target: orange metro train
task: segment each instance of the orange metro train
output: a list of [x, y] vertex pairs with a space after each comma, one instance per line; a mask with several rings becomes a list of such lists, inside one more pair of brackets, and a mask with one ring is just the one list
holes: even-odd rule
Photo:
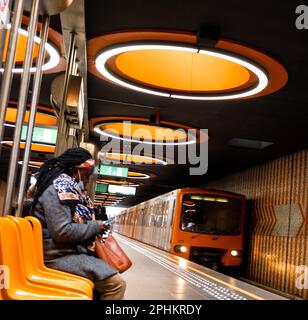
[[245, 197], [238, 194], [202, 188], [186, 188], [172, 191], [122, 211], [115, 219], [112, 227], [114, 231], [192, 261], [217, 270], [223, 267], [240, 267], [243, 259], [245, 206]]

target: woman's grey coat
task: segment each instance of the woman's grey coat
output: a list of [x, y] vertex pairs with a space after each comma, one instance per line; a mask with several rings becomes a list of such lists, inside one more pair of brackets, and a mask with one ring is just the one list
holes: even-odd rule
[[83, 224], [73, 222], [71, 210], [69, 206], [61, 204], [54, 186], [50, 185], [43, 193], [39, 199], [34, 211], [33, 215], [41, 221], [43, 229], [44, 249], [44, 256], [45, 262], [48, 267], [79, 275], [87, 278], [95, 282], [111, 276], [117, 273], [117, 271], [101, 260], [89, 254], [85, 244], [94, 239], [94, 237], [100, 233], [100, 228], [97, 221], [89, 221]]

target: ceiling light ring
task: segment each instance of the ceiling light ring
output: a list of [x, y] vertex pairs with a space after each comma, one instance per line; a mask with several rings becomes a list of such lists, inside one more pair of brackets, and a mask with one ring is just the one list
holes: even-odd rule
[[[42, 121], [36, 121], [35, 123], [37, 127], [51, 128], [55, 128], [56, 124], [56, 118], [53, 114], [43, 111], [38, 108], [38, 110], [36, 114], [36, 118], [38, 114], [39, 115], [45, 117], [45, 120], [49, 118], [55, 121], [55, 122], [51, 124], [47, 124], [47, 120], [45, 123]], [[16, 121], [16, 119], [13, 121], [9, 119], [7, 120], [6, 118], [4, 126], [5, 125], [6, 126], [15, 127]], [[11, 109], [12, 110], [16, 111], [17, 114], [17, 110], [16, 106], [14, 106], [8, 105], [8, 109], [6, 116], [7, 119], [9, 117], [8, 113]], [[30, 114], [30, 110], [28, 107], [26, 110], [26, 115], [29, 114]], [[28, 119], [24, 121], [25, 126], [26, 125], [28, 125]]]
[[[61, 63], [61, 59], [60, 52], [56, 45], [55, 45], [51, 42], [46, 42], [45, 45], [45, 51], [48, 55], [49, 56], [48, 60], [43, 63], [42, 70], [43, 72], [47, 71], [49, 72], [53, 69], [58, 68]], [[18, 34], [28, 37], [28, 31], [20, 27], [18, 31]], [[19, 68], [13, 67], [12, 72], [16, 74], [21, 74], [23, 71], [23, 67]], [[40, 45], [41, 41], [40, 37], [36, 35], [34, 37], [34, 43], [38, 45]], [[37, 67], [31, 67], [30, 69], [30, 73], [32, 73], [36, 72]], [[11, 24], [7, 24], [7, 29], [11, 29]], [[4, 72], [4, 68], [0, 68], [0, 72], [2, 73]]]
[[[147, 155], [142, 154], [137, 156], [145, 159], [152, 160], [152, 163], [144, 163], [136, 161], [131, 161], [131, 164], [134, 165], [151, 166], [155, 165], [156, 166], [164, 165], [168, 165], [168, 162], [165, 160]], [[124, 162], [125, 160], [109, 158], [105, 156], [108, 155], [115, 155], [119, 156], [123, 155], [134, 156], [133, 154], [129, 154], [121, 152], [100, 152], [98, 153], [98, 157], [100, 160], [104, 159], [108, 160], [117, 164], [120, 164]]]
[[[104, 117], [99, 117], [91, 118], [89, 121], [89, 125], [91, 130], [94, 130], [94, 127], [104, 122], [113, 122], [126, 121], [139, 122], [142, 124], [148, 124], [149, 119], [147, 118], [138, 117], [126, 116], [102, 116]], [[185, 124], [170, 121], [166, 120], [161, 120], [159, 125], [162, 125], [182, 128], [186, 130], [191, 129], [196, 129], [192, 127]]]
[[[144, 180], [152, 178], [155, 176], [153, 173], [148, 173], [142, 172], [135, 170], [130, 171], [130, 169], [128, 173], [127, 179], [136, 180], [134, 179], [139, 180]], [[130, 173], [137, 174], [141, 175], [139, 176], [129, 176]]]
[[137, 187], [145, 185], [143, 184], [145, 183], [137, 182], [126, 181], [126, 178], [122, 179], [115, 179], [101, 178], [101, 179], [97, 181], [98, 183], [109, 184], [114, 184], [116, 185]]
[[[44, 146], [51, 147], [55, 147], [55, 144], [47, 143], [37, 142], [33, 141], [35, 142], [30, 143], [34, 145]], [[13, 140], [9, 139], [3, 139], [0, 143], [5, 145], [9, 143], [13, 143]], [[21, 140], [21, 143], [26, 143], [26, 141], [25, 140]]]
[[170, 146], [179, 146], [191, 144], [195, 144], [196, 142], [196, 140], [192, 140], [180, 142], [173, 143], [167, 142], [155, 142], [144, 140], [138, 140], [133, 138], [131, 139], [123, 137], [119, 137], [115, 135], [110, 134], [103, 131], [100, 128], [96, 127], [93, 130], [101, 135], [108, 136], [106, 137], [117, 139], [123, 141], [136, 143], [143, 144], [155, 145]]
[[[193, 97], [202, 98], [205, 100], [220, 100], [220, 97], [225, 97], [228, 92], [232, 93], [232, 95], [239, 94], [237, 95], [245, 94], [247, 91], [246, 83], [237, 90], [231, 89], [220, 91], [214, 91], [211, 93], [206, 92], [202, 92], [190, 93], [186, 91], [176, 90], [177, 91], [168, 90], [164, 90], [150, 85], [146, 85], [125, 77], [120, 76], [115, 72], [106, 64], [105, 67], [108, 72], [112, 77], [113, 79], [117, 79], [123, 83], [127, 84], [127, 86], [136, 88], [136, 91], [146, 92], [147, 90], [150, 94], [150, 91], [156, 91], [155, 95], [159, 95], [171, 98], [175, 98], [175, 96], [179, 96], [184, 95], [188, 98], [191, 97], [194, 101]], [[257, 78], [255, 83], [247, 88], [253, 91], [259, 86], [259, 79]], [[267, 75], [267, 72], [263, 69], [262, 71]], [[259, 69], [262, 69], [262, 66], [258, 66]], [[217, 99], [212, 99], [213, 97], [217, 97]], [[253, 64], [251, 61], [250, 63], [252, 66]], [[110, 80], [109, 77], [105, 79]], [[248, 59], [245, 60], [248, 62]], [[242, 59], [243, 61], [246, 59]], [[137, 89], [139, 87], [140, 90]], [[135, 84], [138, 83], [138, 85]]]
[[[269, 81], [268, 75], [261, 65], [251, 61], [251, 60], [236, 53], [224, 52], [220, 49], [199, 49], [190, 45], [184, 44], [177, 42], [169, 42], [162, 45], [160, 41], [151, 41], [149, 45], [148, 41], [136, 41], [128, 43], [126, 42], [106, 47], [96, 55], [95, 65], [98, 71], [108, 80], [116, 84], [136, 91], [165, 97], [181, 99], [202, 100], [225, 100], [243, 98], [256, 95], [263, 91], [267, 86]], [[223, 59], [240, 65], [257, 76], [258, 80], [256, 84], [247, 90], [241, 91], [234, 91], [230, 94], [206, 94], [199, 95], [195, 93], [189, 94], [179, 94], [170, 90], [166, 91], [158, 90], [154, 90], [149, 87], [143, 86], [121, 78], [108, 68], [108, 60], [112, 57], [125, 52], [143, 50], [156, 50], [166, 50], [185, 51], [208, 55]]]
[[[33, 163], [38, 163], [37, 161], [29, 160], [28, 165], [28, 167], [33, 168], [39, 169], [43, 164], [43, 162], [41, 162], [40, 166], [39, 164], [35, 164]], [[19, 160], [18, 163], [20, 165], [24, 164], [23, 163], [23, 160]]]
[[[191, 135], [188, 131], [188, 129], [181, 127], [177, 128], [173, 128], [164, 123], [160, 123], [159, 126], [153, 124], [153, 126], [161, 127], [165, 129], [170, 129], [174, 131], [181, 129], [185, 131], [186, 136], [189, 139], [185, 140], [181, 139], [180, 141], [176, 142], [170, 142], [164, 141], [158, 142], [151, 140], [152, 141], [138, 139], [131, 137], [131, 138], [126, 136], [113, 134], [109, 132], [104, 131], [100, 128], [105, 124], [114, 124], [118, 122], [99, 122], [101, 123], [97, 123], [94, 127], [93, 130], [101, 135], [127, 142], [139, 143], [144, 144], [154, 145], [171, 146], [179, 146], [183, 145], [194, 144], [198, 142], [198, 137], [196, 138]], [[151, 124], [143, 122], [144, 121], [134, 121], [134, 125], [136, 123], [138, 124], [151, 126]]]
[[[157, 86], [153, 84], [149, 84], [142, 82], [137, 79], [131, 78], [127, 75], [125, 75], [118, 69], [114, 65], [113, 68], [118, 71], [116, 73], [109, 65], [110, 60], [114, 64], [113, 60], [117, 58], [120, 55], [130, 51], [127, 51], [111, 57], [107, 62], [105, 67], [110, 75], [114, 78], [117, 78], [131, 86], [138, 84], [141, 90], [156, 90], [158, 94], [164, 95], [165, 94], [172, 98], [172, 95], [178, 94], [182, 94], [190, 96], [196, 95], [200, 96], [222, 96], [228, 93], [235, 93], [242, 94], [249, 89], [254, 90], [258, 85], [258, 76], [250, 70], [246, 68], [250, 75], [250, 79], [244, 84], [234, 88], [220, 90], [202, 91], [190, 92], [187, 90], [183, 90], [177, 89], [175, 90]], [[225, 49], [202, 46], [199, 46], [191, 43], [176, 41], [169, 41], [155, 40], [151, 41], [147, 40], [140, 40], [138, 41], [128, 41], [110, 45], [99, 51], [97, 56], [106, 51], [117, 49], [121, 46], [155, 45], [167, 47], [176, 47], [187, 48], [190, 52], [203, 54], [202, 52], [206, 51], [239, 59], [244, 62], [253, 65], [264, 72], [268, 76], [267, 72], [263, 66], [240, 54], [235, 52], [231, 52]], [[111, 80], [105, 77], [109, 81]]]
[[[124, 120], [125, 121], [138, 122], [139, 120], [141, 124], [148, 124], [148, 118], [143, 118], [127, 116], [105, 116], [103, 117], [99, 117], [91, 118], [89, 121], [89, 127], [91, 131], [95, 131], [94, 130], [95, 127], [101, 125], [102, 123], [106, 123], [115, 121], [120, 122]], [[204, 133], [200, 130], [182, 123], [174, 122], [166, 120], [161, 120], [159, 125], [163, 124], [167, 127], [174, 127], [183, 129], [187, 131], [188, 130], [197, 130], [197, 143], [201, 143], [209, 139], [208, 135], [202, 134]]]
[[[55, 150], [55, 145], [53, 144], [34, 142], [32, 142], [31, 145], [32, 151], [37, 153], [48, 154], [53, 154]], [[10, 138], [4, 138], [0, 143], [3, 144], [4, 147], [8, 148], [12, 148], [13, 140]], [[37, 147], [50, 148], [50, 150], [39, 150], [34, 149]], [[25, 141], [21, 141], [20, 144], [25, 144]], [[24, 146], [22, 149], [22, 147], [19, 149], [24, 150]]]
[[[99, 128], [104, 124], [112, 123], [116, 122], [131, 121], [132, 123], [136, 123], [144, 125], [149, 125], [148, 118], [129, 117], [125, 116], [121, 117], [117, 116], [108, 116], [106, 117], [97, 117], [89, 119], [89, 124], [90, 130], [101, 134], [102, 130]], [[197, 143], [203, 143], [209, 139], [208, 135], [203, 133], [201, 130], [184, 124], [165, 120], [161, 120], [159, 126], [166, 128], [175, 129], [183, 129], [187, 135], [191, 137], [188, 130], [196, 130], [196, 137], [193, 137], [193, 139], [190, 139], [190, 143], [185, 142], [176, 144], [176, 143], [169, 144], [175, 146]], [[133, 141], [130, 138], [129, 141], [130, 142], [142, 143], [139, 140]], [[126, 141], [121, 138], [117, 137], [113, 137], [121, 140]], [[159, 144], [160, 143], [152, 143], [153, 146], [154, 144]], [[162, 143], [162, 145], [167, 145], [166, 143]], [[106, 134], [102, 134], [106, 136]]]
[[[171, 42], [182, 42], [189, 45], [196, 45], [197, 41], [197, 35], [195, 32], [183, 31], [184, 30], [143, 29], [137, 28], [139, 29], [124, 29], [111, 32], [106, 32], [98, 35], [88, 40], [88, 71], [98, 78], [106, 80], [96, 68], [95, 63], [95, 58], [99, 51], [114, 44], [135, 41], [147, 40]], [[254, 96], [246, 97], [245, 99], [255, 98], [272, 94], [283, 88], [288, 83], [288, 73], [284, 66], [275, 58], [267, 53], [243, 43], [236, 41], [222, 38], [216, 43], [215, 48], [226, 50], [229, 52], [236, 53], [243, 57], [246, 57], [256, 62], [264, 68], [268, 72], [270, 81], [266, 89]]]

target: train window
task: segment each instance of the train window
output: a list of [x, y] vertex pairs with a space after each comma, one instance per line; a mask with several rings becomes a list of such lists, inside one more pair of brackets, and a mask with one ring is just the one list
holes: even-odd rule
[[156, 221], [155, 226], [159, 228], [163, 227], [162, 226], [163, 220], [163, 215], [157, 215], [156, 217]]
[[164, 215], [163, 216], [162, 223], [162, 227], [165, 228], [167, 227], [168, 215], [166, 214]]
[[240, 234], [241, 230], [242, 212], [242, 207], [243, 203], [242, 200], [234, 198], [229, 198], [218, 196], [194, 195], [188, 195], [183, 196], [182, 206], [181, 229], [184, 231], [206, 234], [223, 235], [235, 235]]
[[133, 213], [130, 213], [130, 219], [129, 224], [132, 225], [133, 223]]
[[175, 206], [176, 202], [176, 199], [173, 199], [172, 204], [170, 209], [171, 213], [171, 216], [170, 227], [172, 230], [174, 215]]
[[155, 226], [155, 222], [156, 218], [155, 214], [151, 214], [150, 217], [149, 226]]
[[144, 209], [142, 208], [139, 210], [138, 211], [137, 216], [136, 225], [142, 225], [143, 223], [143, 213]]
[[143, 219], [142, 224], [143, 226], [147, 226], [148, 224], [148, 220], [149, 216], [148, 213], [148, 209], [146, 206], [144, 209], [143, 215]]
[[150, 207], [146, 207], [145, 210], [144, 217], [144, 221], [143, 225], [146, 226], [150, 226], [151, 220]]

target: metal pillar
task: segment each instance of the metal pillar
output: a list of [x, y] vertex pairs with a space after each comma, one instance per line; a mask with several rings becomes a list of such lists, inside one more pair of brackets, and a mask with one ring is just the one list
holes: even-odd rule
[[21, 83], [20, 87], [18, 109], [13, 144], [11, 152], [10, 163], [9, 168], [7, 185], [4, 208], [4, 215], [10, 214], [12, 202], [12, 196], [14, 189], [16, 177], [16, 173], [18, 164], [18, 159], [20, 146], [22, 127], [23, 125], [29, 86], [30, 78], [30, 70], [32, 63], [32, 58], [34, 43], [34, 37], [36, 33], [37, 27], [38, 14], [39, 4], [39, 0], [33, 0], [31, 10], [31, 15], [28, 30], [28, 36], [26, 50], [25, 60], [23, 66], [23, 72], [21, 78]]
[[63, 150], [63, 148], [61, 148], [63, 136], [65, 134], [66, 130], [66, 123], [65, 118], [66, 104], [67, 93], [69, 77], [72, 73], [73, 68], [76, 57], [76, 47], [75, 49], [76, 33], [74, 32], [71, 33], [71, 38], [68, 55], [68, 60], [65, 73], [64, 84], [63, 94], [61, 107], [60, 114], [58, 122], [58, 131], [57, 138], [55, 155], [57, 156], [61, 154]]
[[42, 25], [40, 36], [40, 46], [37, 61], [36, 67], [36, 71], [33, 82], [33, 90], [29, 117], [27, 135], [26, 142], [23, 159], [20, 181], [18, 197], [17, 205], [18, 203], [16, 214], [18, 216], [22, 216], [24, 197], [27, 181], [27, 175], [29, 159], [30, 159], [32, 138], [35, 123], [35, 119], [39, 97], [41, 85], [42, 75], [42, 68], [45, 58], [45, 44], [47, 41], [50, 20], [50, 16], [45, 16]]
[[18, 35], [18, 31], [20, 27], [23, 11], [23, 0], [18, 0], [20, 1], [15, 1], [14, 9], [14, 13], [9, 39], [8, 46], [6, 54], [6, 58], [2, 80], [0, 92], [0, 157], [1, 155], [1, 150], [4, 131], [4, 126], [7, 106], [10, 93], [11, 86], [13, 75], [12, 70], [14, 66], [15, 62], [15, 54], [17, 45]]

